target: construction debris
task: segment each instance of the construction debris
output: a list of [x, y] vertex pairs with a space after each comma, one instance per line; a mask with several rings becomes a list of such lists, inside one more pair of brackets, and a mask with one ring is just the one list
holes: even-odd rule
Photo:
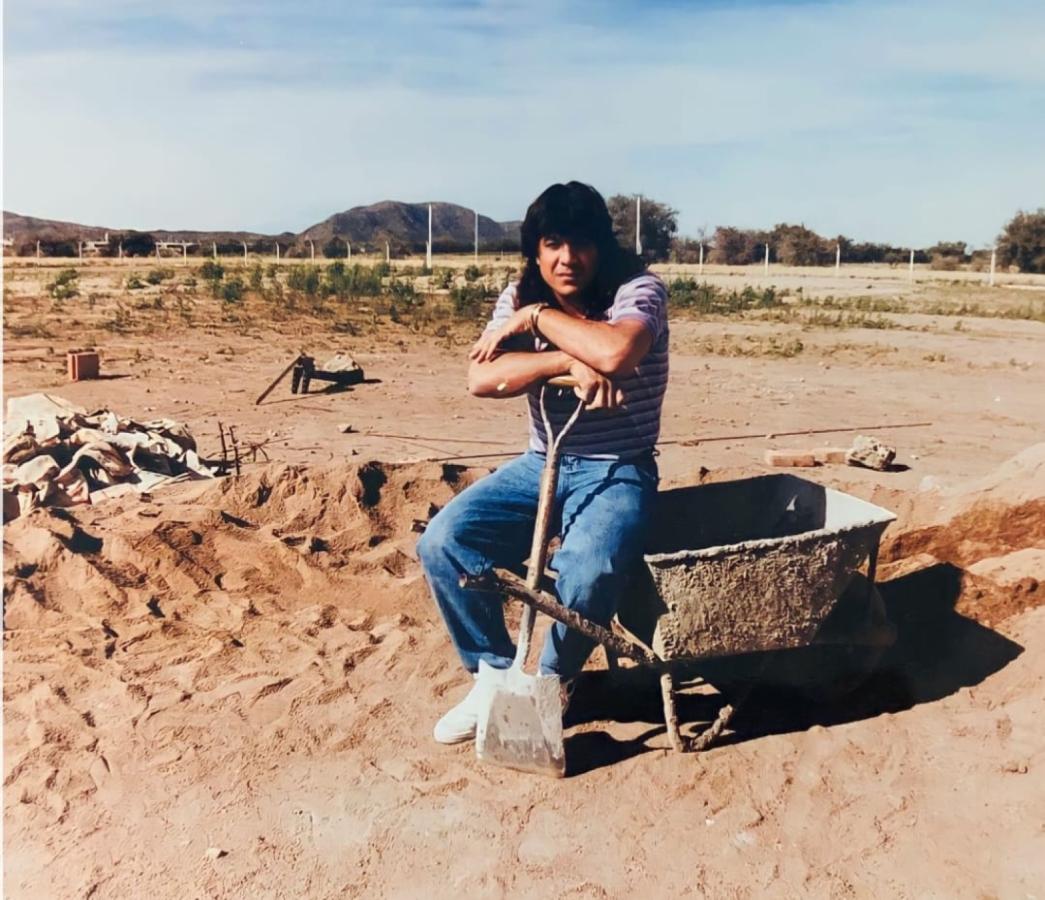
[[777, 467], [810, 467], [815, 466], [817, 462], [812, 453], [799, 450], [781, 450], [767, 449], [764, 455], [764, 460], [766, 465]]
[[854, 440], [846, 456], [846, 462], [851, 465], [859, 466], [884, 471], [891, 465], [896, 455], [896, 450], [871, 437], [859, 434]]
[[844, 447], [820, 447], [812, 449], [812, 453], [817, 464], [846, 464], [849, 449]]
[[8, 399], [4, 428], [3, 479], [3, 505], [5, 521], [42, 506], [66, 506], [95, 502], [133, 490], [141, 492], [175, 479], [213, 477], [214, 472], [199, 459], [194, 438], [183, 424], [164, 418], [141, 423], [121, 417], [108, 409], [89, 413], [59, 397], [40, 393]]
[[858, 435], [850, 448], [832, 447], [819, 447], [811, 450], [793, 449], [766, 449], [764, 456], [765, 465], [777, 467], [808, 467], [827, 464], [849, 464], [884, 471], [889, 468], [896, 456], [896, 450], [883, 444], [875, 438]]

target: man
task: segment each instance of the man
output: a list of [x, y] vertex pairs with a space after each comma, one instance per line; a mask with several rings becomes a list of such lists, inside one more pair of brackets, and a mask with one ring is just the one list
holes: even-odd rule
[[[518, 564], [527, 555], [534, 529], [541, 472], [548, 441], [539, 408], [540, 386], [549, 378], [568, 374], [579, 382], [575, 392], [587, 408], [562, 445], [555, 523], [562, 541], [550, 567], [556, 572], [556, 591], [560, 602], [605, 626], [613, 616], [626, 576], [641, 560], [644, 526], [656, 494], [658, 477], [654, 453], [668, 371], [667, 293], [664, 284], [616, 241], [604, 199], [592, 187], [576, 182], [552, 185], [530, 205], [520, 232], [524, 264], [520, 279], [501, 294], [487, 328], [470, 352], [468, 387], [474, 396], [502, 399], [526, 394], [529, 400], [530, 442], [528, 451], [461, 493], [434, 517], [417, 545], [421, 562], [452, 639], [465, 667], [474, 674], [481, 659], [494, 668], [508, 668], [514, 654], [498, 593], [460, 588], [460, 576]], [[579, 671], [593, 648], [589, 640], [557, 623], [550, 631], [540, 658], [540, 670], [569, 682]], [[434, 739], [447, 744], [475, 738], [479, 692], [474, 689], [435, 725]], [[549, 418], [556, 434], [578, 401], [569, 396], [548, 400]]]

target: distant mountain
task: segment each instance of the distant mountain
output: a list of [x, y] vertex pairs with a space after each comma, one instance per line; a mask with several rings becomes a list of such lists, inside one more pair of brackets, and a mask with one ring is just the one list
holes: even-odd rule
[[[383, 201], [369, 206], [357, 207], [335, 214], [300, 233], [286, 232], [276, 235], [242, 231], [221, 231], [141, 229], [157, 239], [194, 242], [198, 245], [195, 251], [205, 253], [212, 242], [225, 251], [246, 242], [254, 250], [262, 249], [267, 242], [279, 242], [285, 253], [293, 248], [300, 255], [308, 254], [307, 240], [315, 241], [317, 255], [334, 237], [382, 251], [387, 240], [395, 252], [423, 252], [427, 240], [428, 204]], [[38, 218], [5, 211], [3, 225], [4, 243], [26, 252], [37, 240], [58, 243], [102, 239], [107, 232], [111, 235], [125, 234], [130, 230]], [[433, 242], [435, 251], [469, 250], [473, 247], [474, 211], [452, 203], [433, 202]], [[482, 250], [518, 248], [520, 221], [499, 223], [488, 217], [479, 215], [479, 239]]]
[[79, 239], [94, 240], [101, 239], [107, 231], [116, 231], [100, 226], [88, 226], [64, 221], [44, 219], [3, 211], [3, 233], [5, 240], [12, 237], [16, 245], [25, 240], [75, 240]]
[[[354, 243], [383, 245], [385, 241], [401, 249], [423, 251], [428, 238], [428, 203], [410, 203], [395, 201], [383, 201], [369, 206], [357, 207], [335, 214], [303, 231], [298, 238], [302, 240], [310, 239], [322, 246], [335, 237]], [[473, 210], [452, 203], [431, 202], [433, 250], [471, 249], [474, 241], [475, 215]], [[520, 222], [499, 223], [488, 217], [479, 215], [479, 242], [481, 248], [494, 249], [518, 247]]]

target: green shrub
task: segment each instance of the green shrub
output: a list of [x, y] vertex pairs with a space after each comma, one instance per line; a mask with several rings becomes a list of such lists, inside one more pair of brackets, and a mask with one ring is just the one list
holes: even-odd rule
[[481, 277], [482, 273], [480, 269], [477, 265], [471, 264], [464, 271], [464, 278], [467, 283], [472, 283], [476, 281]]
[[390, 276], [391, 272], [391, 264], [383, 261], [376, 264], [373, 268], [376, 275], [381, 278]]
[[145, 284], [137, 274], [132, 274], [127, 279], [124, 286], [129, 290], [136, 290], [145, 288]]
[[450, 296], [455, 313], [462, 318], [475, 318], [479, 316], [482, 310], [482, 305], [486, 295], [483, 285], [479, 284], [466, 285], [451, 287]]
[[394, 300], [409, 306], [418, 303], [420, 299], [412, 282], [393, 280], [389, 285], [389, 292]]
[[300, 291], [311, 297], [315, 297], [319, 291], [321, 283], [320, 273], [316, 266], [294, 265], [289, 268], [287, 278], [287, 286], [292, 290]]
[[443, 289], [448, 289], [452, 287], [454, 278], [454, 274], [452, 270], [447, 268], [436, 270], [434, 279], [436, 287]]
[[223, 283], [220, 287], [220, 296], [226, 303], [239, 303], [243, 298], [246, 287], [241, 277], [237, 275], [230, 278]]
[[226, 271], [220, 262], [210, 259], [204, 261], [200, 268], [199, 273], [201, 277], [208, 281], [215, 282], [222, 280]]
[[335, 261], [326, 267], [321, 285], [323, 295], [335, 295], [342, 299], [351, 296], [377, 296], [383, 291], [381, 278], [372, 267], [355, 264], [350, 267], [340, 261]]
[[175, 273], [173, 269], [165, 268], [158, 268], [150, 271], [146, 276], [147, 283], [151, 285], [159, 285], [165, 280], [174, 277]]
[[78, 282], [79, 274], [76, 269], [68, 268], [62, 270], [56, 275], [55, 280], [47, 285], [47, 290], [54, 299], [63, 300], [78, 296]]

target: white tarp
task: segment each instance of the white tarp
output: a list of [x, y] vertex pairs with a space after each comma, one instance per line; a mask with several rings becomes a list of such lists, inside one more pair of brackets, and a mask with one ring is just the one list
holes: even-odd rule
[[60, 397], [40, 393], [9, 399], [4, 424], [3, 484], [5, 521], [40, 506], [66, 506], [100, 500], [134, 490], [148, 490], [174, 478], [213, 478], [213, 471], [199, 460], [194, 439], [184, 424], [165, 419], [142, 422], [122, 418], [109, 409], [89, 413]]

